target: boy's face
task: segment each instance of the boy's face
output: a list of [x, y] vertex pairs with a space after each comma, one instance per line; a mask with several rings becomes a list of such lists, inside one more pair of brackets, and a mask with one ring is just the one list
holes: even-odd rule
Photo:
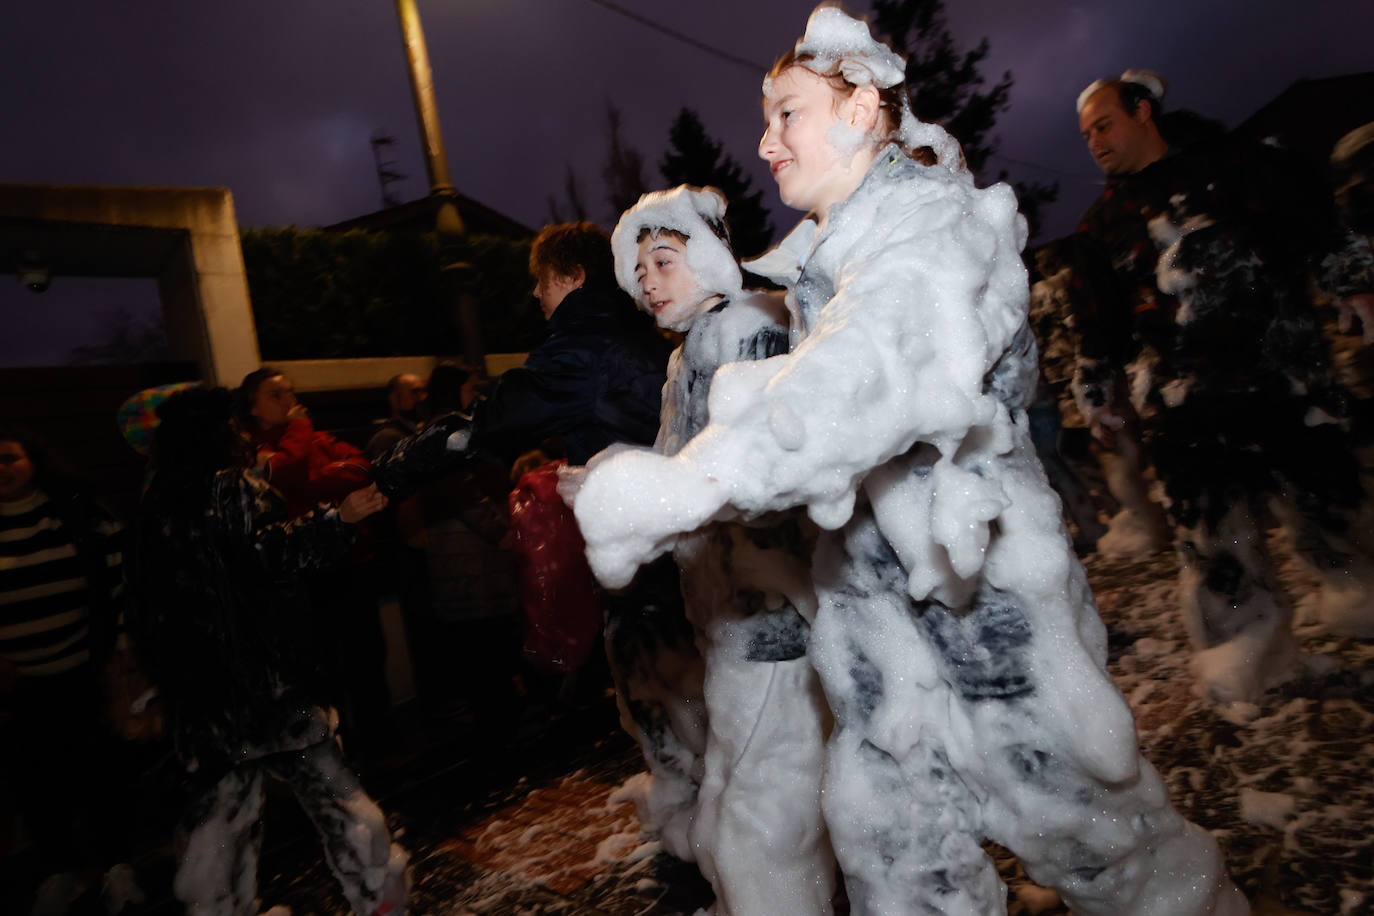
[[635, 274], [640, 286], [640, 302], [662, 328], [685, 332], [691, 325], [711, 297], [701, 289], [687, 265], [685, 242], [666, 232], [660, 232], [658, 237], [647, 236], [639, 243]]

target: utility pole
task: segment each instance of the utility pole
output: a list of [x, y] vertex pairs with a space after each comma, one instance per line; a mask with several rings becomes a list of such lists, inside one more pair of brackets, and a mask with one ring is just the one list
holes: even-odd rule
[[434, 93], [432, 72], [415, 0], [395, 0], [406, 52], [415, 104], [424, 143], [427, 173], [430, 181], [430, 195], [437, 203], [435, 230], [438, 237], [443, 278], [442, 285], [451, 317], [460, 334], [463, 355], [473, 367], [481, 370], [485, 365], [478, 308], [472, 293], [472, 268], [466, 259], [466, 230], [456, 205], [457, 193], [451, 182]]

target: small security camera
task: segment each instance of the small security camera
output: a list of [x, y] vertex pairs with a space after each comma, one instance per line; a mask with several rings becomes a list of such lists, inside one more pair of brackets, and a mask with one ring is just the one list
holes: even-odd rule
[[18, 276], [19, 282], [35, 293], [45, 292], [49, 287], [51, 282], [51, 275], [48, 269], [41, 267], [25, 267], [20, 270]]
[[35, 251], [25, 251], [20, 259], [18, 274], [19, 282], [34, 293], [40, 293], [45, 291], [49, 288], [51, 281], [51, 271], [43, 262], [39, 253]]

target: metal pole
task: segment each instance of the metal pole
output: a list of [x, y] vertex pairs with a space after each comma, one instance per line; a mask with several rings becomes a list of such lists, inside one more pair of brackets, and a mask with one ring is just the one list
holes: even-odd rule
[[444, 277], [444, 287], [461, 340], [464, 356], [475, 368], [484, 369], [484, 357], [478, 308], [470, 290], [472, 269], [463, 256], [466, 245], [466, 229], [456, 206], [457, 192], [451, 182], [434, 93], [433, 77], [419, 15], [414, 0], [396, 0], [396, 7], [406, 51], [413, 94], [425, 148], [426, 166], [431, 188], [430, 195], [438, 201], [435, 220]]
[[433, 76], [421, 23], [414, 0], [395, 0], [409, 65], [409, 70], [417, 114], [419, 119], [425, 148], [426, 164], [432, 194], [440, 195], [454, 192], [450, 177], [434, 93]]

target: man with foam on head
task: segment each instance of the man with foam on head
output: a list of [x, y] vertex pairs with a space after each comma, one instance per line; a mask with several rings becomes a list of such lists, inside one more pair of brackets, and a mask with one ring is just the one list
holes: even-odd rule
[[1351, 241], [1339, 228], [1328, 193], [1314, 170], [1284, 150], [1198, 131], [1199, 118], [1186, 112], [1161, 113], [1166, 82], [1149, 71], [1128, 70], [1118, 79], [1095, 81], [1077, 97], [1079, 121], [1089, 152], [1108, 177], [1108, 188], [1084, 215], [1077, 235], [1066, 240], [1114, 272], [1113, 282], [1072, 303], [1080, 332], [1074, 394], [1100, 440], [1110, 447], [1125, 416], [1139, 415], [1143, 448], [1164, 488], [1180, 560], [1180, 592], [1200, 686], [1215, 702], [1252, 701], [1297, 670], [1288, 599], [1277, 591], [1260, 520], [1273, 502], [1320, 587], [1300, 605], [1312, 620], [1353, 635], [1374, 635], [1374, 545], [1355, 515], [1362, 498], [1358, 466], [1347, 431], [1349, 394], [1334, 384], [1332, 362], [1309, 287], [1314, 274], [1339, 297], [1355, 290], [1318, 262]]
[[[981, 844], [988, 837], [1013, 850], [1036, 882], [1056, 888], [1076, 913], [1104, 916], [1194, 916], [1245, 913], [1245, 901], [1227, 878], [1215, 840], [1174, 811], [1158, 773], [1140, 756], [1129, 708], [1105, 670], [1106, 636], [1031, 441], [1026, 414], [1038, 371], [1026, 316], [1025, 225], [1007, 185], [978, 189], [947, 133], [911, 118], [899, 59], [842, 10], [826, 5], [813, 13], [803, 40], [780, 61], [764, 85], [766, 130], [759, 147], [787, 204], [812, 215], [760, 266], [788, 285], [801, 321], [800, 340], [785, 357], [724, 365], [713, 378], [708, 425], [673, 456], [626, 450], [592, 465], [573, 501], [594, 571], [609, 584], [625, 581], [639, 564], [706, 524], [802, 505], [821, 530], [811, 569], [818, 602], [808, 648], [835, 719], [823, 776], [822, 809], [854, 915], [940, 913], [986, 916], [1006, 912], [1006, 891]], [[934, 152], [930, 166], [912, 156], [921, 145]]]
[[[681, 571], [685, 607], [705, 664], [704, 693], [707, 734], [696, 805], [689, 811], [691, 853], [716, 893], [715, 916], [830, 914], [835, 865], [820, 815], [820, 783], [828, 716], [817, 678], [806, 656], [806, 642], [816, 605], [807, 564], [813, 533], [800, 515], [774, 513], [747, 526], [730, 521], [706, 526], [681, 539], [672, 551]], [[724, 223], [726, 203], [715, 189], [684, 186], [643, 195], [621, 218], [612, 236], [618, 283], [663, 327], [687, 335], [670, 359], [656, 451], [674, 455], [709, 423], [711, 383], [718, 369], [728, 363], [766, 359], [788, 350], [787, 316], [781, 295], [745, 291]], [[643, 746], [655, 778], [649, 815], [663, 779], [674, 780], [676, 771], [655, 769], [662, 734], [653, 735], [629, 715], [622, 716]], [[622, 710], [644, 709], [636, 695], [645, 692], [631, 679], [620, 677]], [[682, 668], [655, 658], [640, 658], [636, 669], [645, 673]], [[663, 698], [667, 703], [700, 700], [702, 685], [694, 695]]]

